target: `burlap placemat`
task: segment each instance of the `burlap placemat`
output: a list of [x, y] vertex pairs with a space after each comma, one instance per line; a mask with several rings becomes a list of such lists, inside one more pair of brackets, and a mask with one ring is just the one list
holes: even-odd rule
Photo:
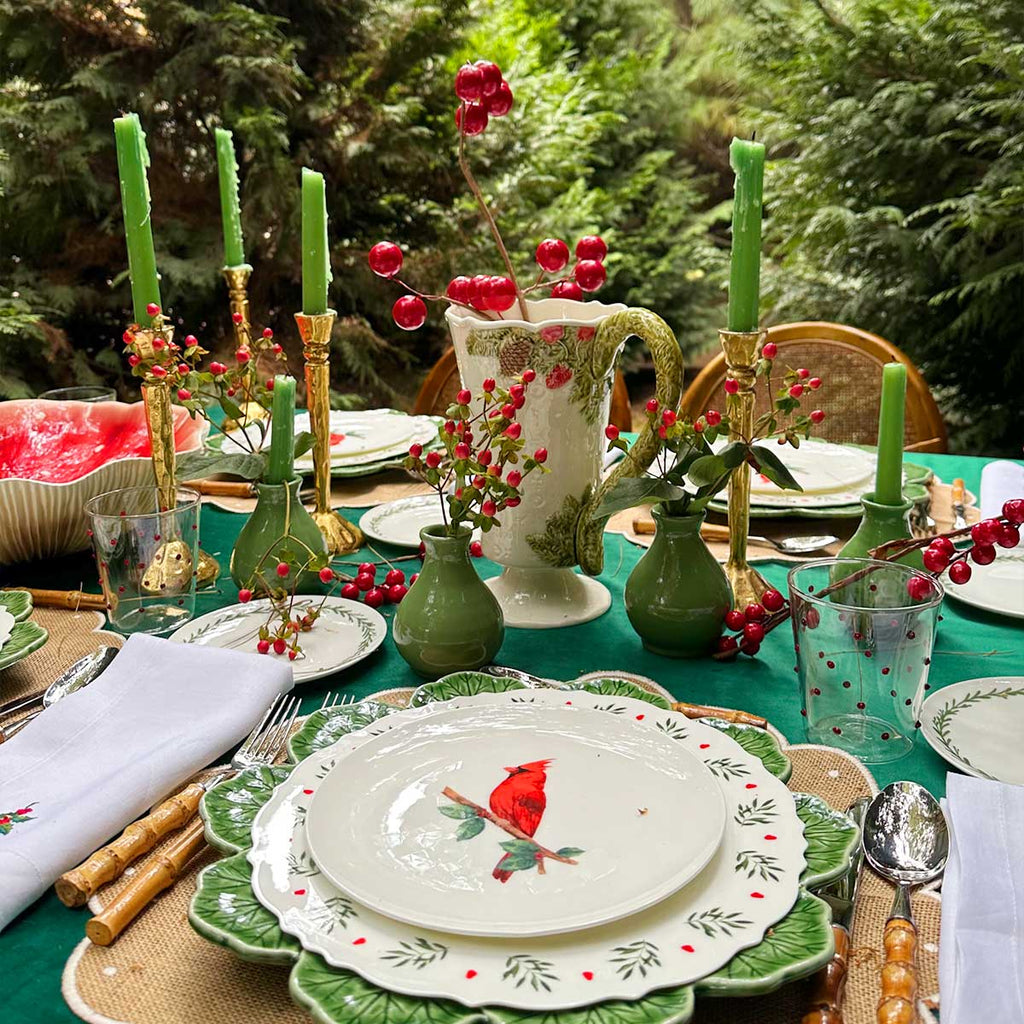
[[[102, 629], [106, 619], [100, 612], [44, 608], [34, 608], [30, 618], [46, 629], [50, 635], [46, 643], [19, 662], [0, 672], [0, 704], [43, 690], [57, 677], [80, 658], [102, 646], [123, 647], [124, 637]], [[4, 725], [18, 716], [0, 716], [0, 725]]]
[[[307, 1024], [312, 1018], [292, 1002], [287, 991], [289, 968], [247, 964], [230, 951], [202, 939], [188, 924], [187, 912], [199, 871], [218, 856], [209, 849], [199, 855], [176, 885], [160, 896], [111, 948], [93, 946], [87, 939], [78, 945], [66, 963], [61, 991], [74, 1014], [93, 1024]], [[892, 887], [866, 871], [861, 886], [850, 961], [845, 1009], [846, 1024], [874, 1024], [882, 959], [881, 936], [892, 902]], [[873, 779], [861, 763], [835, 749], [813, 746], [788, 747], [794, 769], [790, 789], [819, 794], [834, 808], [845, 809], [856, 797], [878, 792]], [[745, 999], [699, 999], [694, 1021], [698, 1024], [795, 1024], [805, 1010], [805, 983], [796, 983], [764, 997]], [[936, 1001], [940, 902], [934, 893], [920, 893], [913, 900], [919, 931], [920, 991]], [[91, 913], [97, 913], [128, 882], [129, 876], [104, 888], [90, 902]], [[399, 707], [407, 703], [411, 690], [394, 690], [375, 696]], [[922, 1022], [935, 1023], [922, 1003]], [[86, 913], [78, 910], [84, 927]]]

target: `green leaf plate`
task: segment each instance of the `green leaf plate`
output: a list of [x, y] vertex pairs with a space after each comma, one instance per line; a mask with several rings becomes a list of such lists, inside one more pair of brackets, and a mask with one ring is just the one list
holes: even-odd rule
[[16, 623], [9, 638], [0, 650], [0, 671], [20, 661], [29, 654], [44, 645], [48, 638], [48, 631], [33, 620], [27, 620]]
[[28, 618], [33, 608], [33, 601], [30, 593], [22, 590], [13, 590], [9, 591], [0, 591], [0, 607], [8, 611], [14, 618], [16, 622], [20, 622]]
[[[211, 788], [200, 805], [209, 843], [231, 855], [202, 870], [188, 920], [201, 935], [236, 952], [242, 958], [265, 963], [293, 963], [288, 987], [293, 998], [323, 1024], [522, 1024], [684, 1024], [693, 1017], [695, 992], [718, 996], [762, 994], [813, 972], [832, 958], [833, 942], [827, 904], [802, 889], [793, 909], [758, 944], [738, 954], [722, 968], [693, 985], [655, 991], [635, 1002], [610, 1001], [576, 1009], [543, 1013], [496, 1007], [472, 1011], [452, 1001], [420, 999], [387, 991], [348, 971], [330, 967], [320, 956], [300, 949], [297, 941], [282, 932], [273, 913], [261, 905], [252, 892], [246, 852], [251, 844], [251, 825], [260, 807], [268, 800], [275, 786], [288, 777], [288, 764], [269, 769], [250, 769]], [[800, 882], [805, 886], [822, 884], [845, 871], [859, 834], [854, 824], [813, 795], [795, 794], [797, 813], [805, 825], [806, 867]], [[372, 700], [314, 712], [291, 740], [289, 748], [293, 763], [398, 709]], [[524, 689], [522, 682], [478, 673], [458, 673], [420, 687], [412, 699], [416, 705], [478, 693]], [[703, 720], [728, 733], [782, 780], [789, 777], [791, 766], [772, 734], [753, 727]], [[668, 707], [666, 699], [617, 678], [566, 683], [566, 688], [644, 700], [658, 707]]]

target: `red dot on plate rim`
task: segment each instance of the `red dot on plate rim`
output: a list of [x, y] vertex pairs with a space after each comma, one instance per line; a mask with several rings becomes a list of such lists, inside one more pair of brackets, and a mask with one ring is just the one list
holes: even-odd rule
[[366, 943], [366, 937], [359, 937], [354, 939], [352, 945], [361, 945]]
[[757, 788], [757, 784], [753, 783], [746, 783], [745, 788], [749, 790]]
[[635, 716], [637, 721], [642, 721], [645, 717], [645, 715], [641, 713]]
[[309, 795], [313, 793], [313, 789], [306, 788], [302, 790], [304, 794]]
[[692, 953], [696, 951], [693, 946], [689, 944], [681, 945], [681, 950], [688, 953]]
[[468, 969], [465, 974], [466, 979], [470, 980], [476, 977], [478, 972], [473, 969]]
[[777, 839], [777, 836], [773, 834], [765, 834], [764, 839], [768, 841], [773, 841]]
[[300, 896], [305, 895], [307, 889], [301, 888], [293, 891], [294, 896]]
[[589, 981], [593, 980], [594, 976], [594, 972], [588, 970], [582, 972], [582, 976], [585, 980]]
[[758, 899], [765, 899], [764, 894], [756, 891], [750, 894], [751, 898]]
[[709, 743], [701, 743], [700, 745], [700, 749], [708, 749], [710, 745]]

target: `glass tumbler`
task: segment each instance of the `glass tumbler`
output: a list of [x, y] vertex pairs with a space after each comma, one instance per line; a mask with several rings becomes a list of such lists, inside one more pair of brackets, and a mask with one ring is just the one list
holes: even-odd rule
[[58, 401], [74, 401], [92, 403], [115, 401], [117, 396], [116, 391], [112, 388], [100, 386], [77, 386], [53, 389], [38, 394], [39, 399]]
[[85, 509], [102, 587], [108, 604], [108, 617], [112, 626], [123, 632], [165, 633], [181, 625], [194, 615], [201, 498], [198, 492], [187, 488], [176, 489], [174, 508], [161, 509], [157, 489], [153, 486], [118, 489], [95, 496], [86, 502]]
[[919, 726], [919, 709], [925, 697], [939, 609], [945, 591], [932, 576], [905, 565], [867, 559], [824, 559], [793, 568], [788, 575], [792, 624], [807, 740], [840, 748], [871, 764], [893, 761], [911, 752]]

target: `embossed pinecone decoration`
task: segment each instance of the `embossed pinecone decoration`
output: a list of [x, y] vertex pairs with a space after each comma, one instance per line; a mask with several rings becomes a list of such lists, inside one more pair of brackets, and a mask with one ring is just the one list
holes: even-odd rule
[[534, 343], [526, 337], [514, 335], [502, 344], [499, 353], [499, 364], [503, 374], [510, 377], [518, 376], [529, 364]]

